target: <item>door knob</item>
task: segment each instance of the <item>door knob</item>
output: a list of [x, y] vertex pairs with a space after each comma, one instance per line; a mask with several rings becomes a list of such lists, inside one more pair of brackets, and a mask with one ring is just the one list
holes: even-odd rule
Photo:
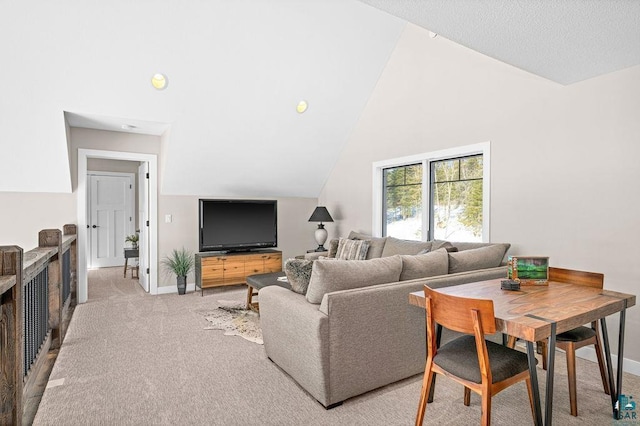
[[100, 226], [94, 225], [93, 224], [92, 228], [97, 228]]

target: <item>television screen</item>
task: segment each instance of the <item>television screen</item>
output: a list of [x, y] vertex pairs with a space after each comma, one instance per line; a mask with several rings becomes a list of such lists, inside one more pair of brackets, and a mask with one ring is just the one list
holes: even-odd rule
[[201, 199], [199, 213], [199, 251], [231, 250], [247, 250], [259, 248], [277, 247], [277, 201], [273, 200], [211, 200]]

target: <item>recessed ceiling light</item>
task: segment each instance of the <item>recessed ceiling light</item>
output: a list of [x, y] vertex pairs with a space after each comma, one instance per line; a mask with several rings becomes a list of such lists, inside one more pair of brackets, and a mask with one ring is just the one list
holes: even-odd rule
[[302, 100], [297, 104], [296, 109], [296, 111], [301, 114], [305, 112], [307, 110], [308, 106], [308, 105], [307, 101], [303, 100]]
[[124, 130], [132, 130], [136, 128], [136, 126], [128, 124], [122, 124], [121, 127]]
[[160, 73], [157, 73], [152, 76], [151, 82], [154, 88], [158, 90], [162, 90], [166, 88], [168, 84], [168, 80], [166, 76]]

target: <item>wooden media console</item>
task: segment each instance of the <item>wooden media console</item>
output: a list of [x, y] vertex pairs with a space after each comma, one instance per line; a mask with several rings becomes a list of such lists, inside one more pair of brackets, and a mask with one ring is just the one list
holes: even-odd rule
[[246, 284], [246, 277], [250, 275], [282, 271], [282, 252], [275, 250], [261, 250], [263, 251], [229, 253], [203, 252], [195, 254], [195, 285], [201, 289], [203, 295], [204, 289], [230, 285]]

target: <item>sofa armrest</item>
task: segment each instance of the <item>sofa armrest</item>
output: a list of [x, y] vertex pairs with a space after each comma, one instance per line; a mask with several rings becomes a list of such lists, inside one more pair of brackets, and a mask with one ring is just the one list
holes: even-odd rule
[[259, 291], [260, 322], [262, 330], [265, 349], [267, 356], [287, 373], [320, 402], [326, 406], [330, 404], [328, 400], [328, 366], [329, 360], [328, 353], [329, 331], [328, 317], [318, 310], [318, 306], [307, 302], [305, 296], [278, 286], [268, 286]]
[[326, 256], [328, 255], [328, 251], [324, 251], [322, 252], [309, 252], [304, 255], [304, 259], [309, 260], [315, 260], [319, 258], [321, 256]]
[[331, 400], [336, 402], [411, 376], [423, 372], [426, 358], [425, 327], [425, 310], [409, 304], [409, 293], [422, 289], [423, 284], [419, 282], [406, 283], [401, 282], [334, 292], [325, 294], [320, 310], [328, 315], [331, 338], [329, 352], [331, 363], [330, 379], [331, 387]]

